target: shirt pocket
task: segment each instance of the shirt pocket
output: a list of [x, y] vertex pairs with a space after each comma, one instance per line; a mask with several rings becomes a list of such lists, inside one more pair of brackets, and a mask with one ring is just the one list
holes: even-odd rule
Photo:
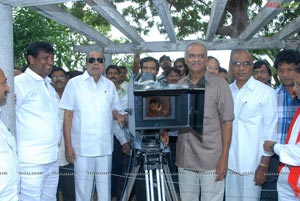
[[250, 121], [258, 121], [256, 120], [260, 119], [262, 111], [261, 109], [262, 109], [261, 105], [259, 103], [255, 103], [247, 102], [242, 104], [239, 114], [238, 118], [243, 121], [245, 122]]

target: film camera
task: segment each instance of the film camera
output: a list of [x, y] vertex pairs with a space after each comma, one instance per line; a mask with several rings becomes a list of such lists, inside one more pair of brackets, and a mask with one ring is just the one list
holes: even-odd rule
[[[135, 84], [132, 82], [129, 88], [129, 107], [128, 111], [129, 125], [129, 132], [135, 136], [138, 134], [142, 134], [141, 149], [135, 155], [135, 162], [130, 175], [135, 175], [128, 180], [124, 193], [122, 201], [128, 200], [130, 196], [136, 177], [140, 170], [142, 164], [145, 172], [145, 180], [147, 197], [147, 201], [153, 201], [157, 198], [164, 201], [167, 200], [177, 201], [177, 196], [173, 185], [168, 166], [164, 161], [164, 156], [160, 144], [159, 132], [161, 129], [180, 128], [191, 128], [201, 134], [203, 130], [204, 96], [205, 88], [189, 88], [189, 86], [184, 84], [175, 84], [169, 85], [146, 81], [147, 84]], [[154, 181], [157, 185], [157, 191], [154, 193]], [[156, 174], [156, 180], [154, 177]]]
[[133, 94], [129, 98], [129, 103], [131, 110], [129, 114], [129, 123], [130, 121], [129, 128], [132, 134], [137, 130], [147, 130], [173, 128], [192, 128], [199, 133], [202, 133], [203, 126], [204, 96], [205, 88], [189, 88], [189, 86], [185, 84], [153, 84], [139, 85], [134, 85]]

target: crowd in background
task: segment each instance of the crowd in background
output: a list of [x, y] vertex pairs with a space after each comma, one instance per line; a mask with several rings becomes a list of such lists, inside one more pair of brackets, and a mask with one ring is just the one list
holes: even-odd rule
[[[137, 84], [178, 85], [185, 84], [192, 88], [205, 88], [205, 96], [199, 101], [203, 102], [203, 130], [168, 128], [157, 131], [160, 136], [162, 150], [165, 152], [178, 200], [226, 200], [230, 201], [235, 200], [300, 200], [300, 106], [300, 53], [294, 50], [282, 50], [275, 56], [274, 67], [282, 85], [274, 89], [271, 80], [273, 74], [267, 61], [254, 61], [252, 56], [248, 51], [240, 50], [233, 54], [229, 68], [231, 75], [221, 66], [217, 58], [208, 55], [205, 45], [199, 42], [193, 42], [187, 46], [183, 57], [172, 61], [169, 56], [163, 55], [158, 59], [148, 56], [140, 58], [140, 54], [135, 54], [131, 77], [128, 76], [128, 67], [105, 63], [103, 51], [92, 51], [87, 54], [85, 71], [66, 72], [64, 68], [54, 65], [55, 50], [50, 43], [37, 41], [28, 45], [26, 52], [27, 67], [21, 70], [14, 68], [14, 83], [16, 122], [16, 133], [12, 134], [0, 120], [0, 179], [0, 201], [24, 200], [71, 200], [121, 200], [127, 181], [127, 177], [133, 166], [133, 153], [141, 149], [141, 141], [138, 136], [144, 131], [137, 131], [132, 142], [125, 128], [128, 123], [128, 98], [133, 92], [132, 85]], [[143, 201], [147, 199], [144, 177], [144, 166], [139, 171], [130, 199]], [[10, 88], [7, 84], [5, 74], [0, 69], [0, 106], [5, 105]], [[228, 83], [229, 76], [234, 78], [233, 83]], [[194, 119], [198, 124], [201, 119]]]

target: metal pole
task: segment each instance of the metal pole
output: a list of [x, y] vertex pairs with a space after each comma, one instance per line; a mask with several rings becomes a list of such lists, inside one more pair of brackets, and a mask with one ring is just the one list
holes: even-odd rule
[[1, 47], [0, 50], [0, 67], [6, 75], [8, 84], [10, 88], [10, 93], [6, 105], [2, 107], [1, 118], [6, 125], [11, 131], [15, 135], [15, 112], [14, 89], [14, 76], [13, 72], [14, 67], [13, 50], [13, 21], [12, 8], [9, 6], [0, 3], [0, 40]]

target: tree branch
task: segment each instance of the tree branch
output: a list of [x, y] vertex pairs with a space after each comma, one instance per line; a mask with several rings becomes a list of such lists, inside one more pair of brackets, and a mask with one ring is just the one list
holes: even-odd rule
[[219, 27], [216, 32], [217, 35], [229, 36], [232, 37], [233, 29], [231, 25], [229, 26], [227, 26]]

